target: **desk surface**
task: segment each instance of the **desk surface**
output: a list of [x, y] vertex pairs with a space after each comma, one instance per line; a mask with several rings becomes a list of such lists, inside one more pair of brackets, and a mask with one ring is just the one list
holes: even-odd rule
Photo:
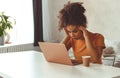
[[[120, 68], [118, 68], [110, 66], [106, 66], [98, 64], [90, 64], [90, 67], [85, 67], [81, 64], [82, 65], [71, 66], [59, 64], [47, 62], [44, 58], [42, 53], [41, 52], [31, 51], [28, 51], [24, 52], [20, 52], [8, 53], [0, 54], [0, 75], [3, 75], [4, 77], [5, 78], [111, 78], [115, 76], [120, 76]], [[11, 77], [9, 77], [5, 76], [7, 75]], [[5, 73], [6, 75], [4, 75]]]

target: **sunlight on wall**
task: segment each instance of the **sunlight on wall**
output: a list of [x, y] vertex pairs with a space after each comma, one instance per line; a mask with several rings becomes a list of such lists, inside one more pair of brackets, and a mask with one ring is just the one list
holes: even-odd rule
[[16, 19], [16, 24], [17, 25], [13, 26], [13, 29], [9, 31], [11, 37], [10, 42], [15, 43], [21, 43], [19, 44], [26, 43], [33, 43], [34, 34], [33, 21], [33, 11], [32, 4], [32, 0], [0, 0], [0, 12], [4, 11], [6, 15], [7, 14], [9, 16], [11, 16]]

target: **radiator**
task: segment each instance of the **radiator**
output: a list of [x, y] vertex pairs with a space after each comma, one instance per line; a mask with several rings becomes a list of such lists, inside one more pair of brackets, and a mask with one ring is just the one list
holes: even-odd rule
[[23, 51], [34, 50], [34, 48], [33, 43], [29, 43], [31, 44], [23, 44], [17, 45], [7, 46], [3, 46], [1, 47], [0, 45], [0, 53], [4, 53], [13, 52], [18, 52]]
[[8, 48], [6, 47], [0, 47], [0, 53], [4, 53], [8, 52]]

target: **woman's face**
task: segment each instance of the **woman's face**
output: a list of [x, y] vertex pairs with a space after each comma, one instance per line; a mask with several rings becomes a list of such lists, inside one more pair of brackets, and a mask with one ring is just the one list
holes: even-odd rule
[[70, 25], [66, 27], [67, 33], [68, 31], [69, 36], [75, 39], [83, 39], [83, 33], [79, 28], [78, 26]]

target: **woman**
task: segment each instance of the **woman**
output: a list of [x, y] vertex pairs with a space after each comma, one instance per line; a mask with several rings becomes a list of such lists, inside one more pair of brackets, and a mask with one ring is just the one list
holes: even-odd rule
[[91, 62], [96, 63], [97, 63], [101, 64], [102, 62], [101, 60], [102, 50], [105, 48], [104, 39], [103, 35], [102, 35], [98, 33], [93, 33], [87, 30], [87, 20], [85, 14], [84, 16], [85, 11], [86, 11], [84, 7], [83, 7], [81, 2], [76, 2], [72, 3], [68, 2], [69, 3], [65, 5], [64, 8], [59, 11], [59, 17], [58, 15], [59, 23], [59, 30], [63, 30], [62, 29], [65, 31], [66, 35], [62, 42], [63, 43], [65, 44], [67, 49], [69, 50], [72, 46], [74, 57], [75, 55], [75, 60], [78, 62], [82, 63], [82, 56], [88, 55], [91, 56]]

